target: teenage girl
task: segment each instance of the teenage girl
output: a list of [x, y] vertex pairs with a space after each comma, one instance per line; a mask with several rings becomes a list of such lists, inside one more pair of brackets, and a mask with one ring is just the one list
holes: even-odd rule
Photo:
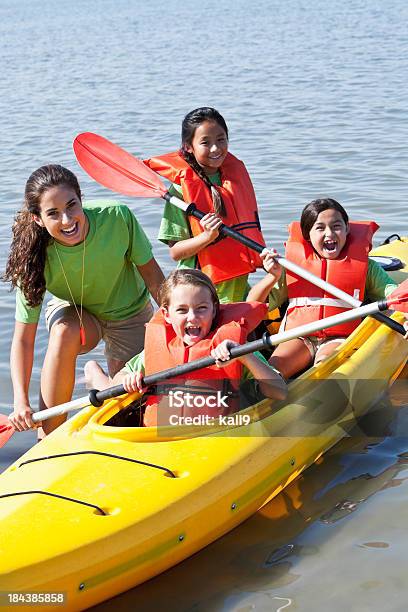
[[[75, 378], [75, 365], [78, 354], [87, 353], [103, 338], [109, 372], [113, 376], [134, 353], [136, 347], [143, 348], [145, 324], [153, 314], [149, 293], [156, 299], [163, 275], [152, 254], [151, 245], [139, 223], [127, 207], [116, 202], [89, 202], [83, 205], [81, 192], [76, 176], [69, 170], [59, 165], [48, 165], [37, 169], [29, 178], [26, 185], [24, 206], [16, 217], [13, 229], [13, 238], [4, 278], [16, 289], [16, 321], [11, 350], [11, 373], [14, 390], [14, 411], [9, 418], [18, 431], [33, 427], [29, 397], [29, 386], [33, 363], [35, 337], [43, 299], [46, 289], [54, 296], [46, 309], [46, 323], [50, 336], [41, 374], [40, 409], [64, 403], [71, 399]], [[44, 433], [50, 432], [66, 418], [62, 416], [44, 421]]]
[[[286, 257], [360, 300], [375, 301], [387, 296], [396, 288], [396, 284], [378, 264], [368, 258], [372, 236], [378, 227], [374, 222], [350, 222], [344, 209], [335, 199], [325, 198], [312, 201], [303, 209], [300, 223], [291, 223], [289, 240], [286, 244]], [[250, 290], [247, 300], [265, 301], [269, 298], [270, 309], [280, 306], [289, 300], [287, 312], [281, 328], [288, 329], [341, 312], [350, 307], [306, 281], [282, 269], [275, 259], [276, 252], [264, 250], [262, 256], [267, 275]], [[287, 379], [314, 363], [316, 364], [333, 353], [360, 322], [351, 322], [320, 331], [313, 335], [292, 340], [278, 345], [269, 361]]]
[[[224, 379], [229, 379], [233, 386], [238, 382], [238, 387], [250, 380], [253, 388], [248, 394], [254, 396], [254, 403], [264, 397], [280, 400], [286, 398], [286, 385], [282, 378], [259, 353], [246, 355], [230, 361], [230, 349], [245, 341], [247, 333], [261, 321], [265, 314], [264, 305], [243, 303], [220, 306], [219, 299], [213, 284], [207, 276], [199, 270], [174, 270], [163, 284], [160, 291], [161, 307], [147, 326], [145, 350], [134, 357], [112, 378], [107, 376], [97, 362], [91, 361], [86, 364], [85, 373], [88, 385], [100, 389], [117, 384], [123, 384], [127, 392], [146, 391], [142, 386], [142, 376], [210, 354], [218, 360], [216, 365], [192, 373], [185, 389], [193, 393], [192, 379], [200, 382], [200, 389], [196, 394], [203, 393], [203, 385], [209, 392], [224, 387]], [[144, 420], [145, 425], [165, 424], [158, 411], [159, 399], [149, 397]], [[229, 405], [229, 412], [239, 411], [239, 404]]]
[[186, 216], [185, 212], [166, 202], [158, 239], [169, 245], [171, 257], [178, 262], [178, 267], [199, 268], [209, 276], [215, 285], [221, 304], [244, 300], [248, 291], [248, 274], [263, 265], [258, 254], [230, 238], [221, 238], [218, 233], [221, 223], [228, 225], [259, 243], [264, 244], [259, 222], [256, 198], [252, 184], [244, 164], [228, 151], [228, 129], [225, 121], [218, 111], [209, 107], [202, 107], [189, 112], [182, 121], [181, 146], [179, 151], [152, 158], [144, 162], [173, 183], [170, 193], [189, 203], [194, 202], [199, 209], [206, 213], [201, 221]]

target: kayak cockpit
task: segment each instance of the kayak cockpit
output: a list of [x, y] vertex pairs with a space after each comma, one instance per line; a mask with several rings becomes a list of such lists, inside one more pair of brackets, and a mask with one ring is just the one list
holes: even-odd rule
[[[242, 428], [253, 426], [272, 413], [271, 400], [265, 399], [250, 407], [228, 416], [216, 423], [206, 421], [204, 417], [200, 420], [196, 420], [193, 424], [182, 424], [154, 427], [147, 427], [142, 425], [143, 415], [143, 400], [138, 393], [128, 396], [124, 396], [108, 402], [90, 417], [87, 427], [94, 437], [107, 437], [136, 442], [160, 442], [212, 435], [228, 431], [228, 435], [253, 435], [246, 433], [242, 433]], [[278, 409], [278, 402], [275, 407]]]

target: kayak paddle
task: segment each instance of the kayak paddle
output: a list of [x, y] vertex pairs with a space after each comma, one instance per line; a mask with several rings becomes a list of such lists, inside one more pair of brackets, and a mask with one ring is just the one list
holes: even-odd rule
[[[307, 336], [317, 331], [365, 316], [374, 314], [387, 309], [396, 310], [408, 313], [408, 279], [400, 285], [386, 298], [321, 320], [300, 326], [290, 330], [271, 335], [265, 333], [261, 339], [249, 342], [239, 346], [231, 348], [230, 353], [232, 359], [264, 349], [268, 349], [289, 340], [302, 336]], [[53, 407], [32, 414], [32, 420], [36, 423], [52, 417], [56, 416], [91, 405], [99, 407], [108, 399], [117, 397], [127, 393], [122, 385], [117, 385], [101, 391], [91, 390], [87, 396]], [[214, 365], [216, 361], [212, 356], [206, 356], [188, 363], [182, 364], [145, 377], [143, 381], [144, 386], [149, 386], [179, 376], [185, 375], [199, 369]], [[15, 430], [6, 415], [0, 414], [0, 448], [4, 446]]]
[[[162, 198], [184, 211], [186, 215], [194, 217], [200, 221], [205, 215], [193, 202], [188, 204], [179, 198], [170, 195], [160, 177], [142, 161], [112, 142], [99, 135], [89, 132], [80, 133], [74, 140], [73, 146], [76, 157], [81, 167], [97, 182], [109, 189], [127, 196]], [[345, 292], [283, 257], [276, 255], [276, 261], [285, 268], [343, 301], [354, 308], [360, 306], [361, 302]], [[240, 242], [249, 248], [260, 254], [265, 247], [222, 223], [219, 229], [220, 234], [231, 238]], [[376, 314], [375, 318], [399, 333], [404, 333], [403, 327], [383, 314]]]

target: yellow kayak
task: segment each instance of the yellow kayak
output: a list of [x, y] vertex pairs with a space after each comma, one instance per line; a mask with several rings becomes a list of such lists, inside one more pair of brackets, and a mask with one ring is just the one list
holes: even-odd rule
[[[0, 476], [0, 589], [3, 605], [12, 594], [14, 609], [26, 609], [27, 597], [37, 596], [36, 601], [48, 604], [47, 609], [61, 609], [59, 603], [63, 597], [65, 610], [82, 610], [130, 588], [169, 568], [213, 541], [249, 517], [338, 441], [352, 431], [358, 417], [370, 409], [400, 373], [408, 358], [408, 343], [401, 335], [368, 317], [331, 358], [306, 372], [290, 384], [289, 398], [284, 404], [272, 406], [268, 399], [238, 414], [236, 422], [228, 427], [177, 427], [177, 437], [172, 428], [117, 427], [106, 423], [135, 400], [136, 394], [108, 402], [101, 408], [87, 407], [30, 450]], [[398, 282], [408, 276], [408, 238], [375, 249], [375, 255], [402, 259], [403, 267], [389, 274], [398, 275]], [[392, 317], [401, 323], [403, 317], [397, 313]]]

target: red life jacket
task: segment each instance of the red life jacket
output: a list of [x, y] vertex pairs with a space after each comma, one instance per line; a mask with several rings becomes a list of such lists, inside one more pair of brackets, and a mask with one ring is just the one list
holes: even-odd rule
[[[148, 396], [144, 422], [145, 426], [168, 425], [170, 415], [185, 416], [207, 415], [216, 417], [222, 414], [229, 414], [239, 409], [238, 393], [242, 372], [242, 366], [239, 360], [234, 360], [231, 364], [221, 368], [210, 366], [191, 373], [188, 378], [188, 386], [185, 385], [185, 377], [179, 376], [157, 386], [158, 394]], [[190, 347], [186, 346], [181, 339], [177, 337], [171, 324], [165, 321], [162, 310], [158, 310], [146, 326], [145, 343], [145, 374], [149, 375], [162, 370], [186, 363], [210, 354], [211, 350], [225, 339], [230, 339], [241, 344], [245, 342], [248, 334], [266, 317], [267, 306], [256, 301], [220, 305], [217, 329], [213, 331], [205, 338]], [[228, 395], [228, 409], [223, 402], [220, 407], [205, 405], [201, 407], [175, 406], [170, 404], [167, 392], [178, 389], [185, 393], [190, 393], [195, 396], [214, 396], [219, 391]], [[229, 382], [228, 389], [223, 381]]]
[[[226, 208], [226, 216], [223, 220], [226, 224], [246, 236], [263, 245], [265, 244], [259, 223], [257, 203], [252, 183], [244, 164], [228, 152], [220, 170], [222, 186], [213, 186], [220, 192]], [[253, 272], [258, 267], [262, 267], [262, 261], [257, 253], [231, 238], [227, 237], [216, 241], [203, 249], [197, 254], [199, 265], [202, 271], [208, 275], [215, 284]], [[185, 203], [195, 203], [198, 209], [205, 213], [214, 212], [213, 200], [209, 188], [177, 151], [143, 161], [152, 169], [172, 182], [181, 185]], [[200, 234], [203, 230], [198, 220], [189, 215], [188, 220], [193, 236]]]
[[[359, 300], [363, 302], [368, 264], [368, 254], [371, 248], [372, 236], [378, 228], [377, 223], [362, 221], [349, 223], [349, 233], [344, 247], [338, 259], [332, 260], [321, 258], [315, 251], [310, 242], [303, 239], [299, 222], [292, 222], [289, 227], [289, 238], [286, 244], [286, 257], [322, 279], [334, 285]], [[298, 276], [287, 270], [286, 274], [289, 304], [286, 316], [285, 329], [290, 329], [337, 314], [351, 308], [351, 306]], [[310, 334], [320, 337], [338, 337], [347, 336], [359, 325], [359, 320], [348, 322]]]

